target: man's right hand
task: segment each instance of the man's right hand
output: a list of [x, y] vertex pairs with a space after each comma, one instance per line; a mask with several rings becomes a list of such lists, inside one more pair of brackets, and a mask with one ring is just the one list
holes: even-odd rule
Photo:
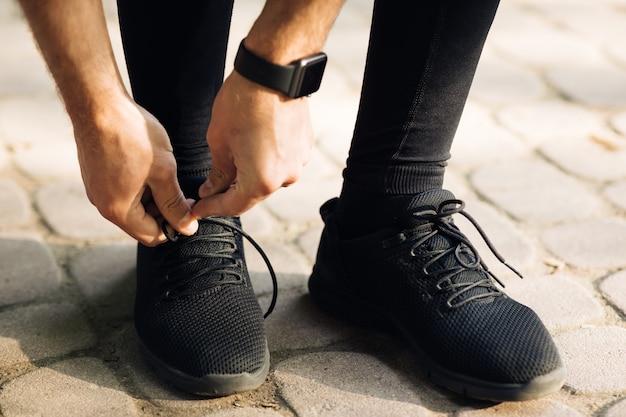
[[176, 164], [168, 136], [164, 128], [151, 114], [124, 96], [97, 112], [95, 117], [88, 117], [74, 123], [75, 135], [82, 175], [88, 197], [102, 215], [143, 244], [153, 246], [166, 241], [161, 225], [164, 220], [181, 234], [190, 235], [197, 231], [198, 224], [191, 212], [193, 201], [186, 200], [177, 181]]

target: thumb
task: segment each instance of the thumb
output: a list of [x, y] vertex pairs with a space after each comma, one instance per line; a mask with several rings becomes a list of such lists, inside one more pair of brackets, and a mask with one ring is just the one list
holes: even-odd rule
[[168, 223], [172, 227], [181, 234], [189, 236], [195, 234], [199, 226], [197, 220], [192, 213], [192, 200], [186, 199], [176, 180], [174, 180], [172, 185], [170, 181], [168, 186], [152, 187], [152, 192], [155, 203], [158, 208], [160, 213]]

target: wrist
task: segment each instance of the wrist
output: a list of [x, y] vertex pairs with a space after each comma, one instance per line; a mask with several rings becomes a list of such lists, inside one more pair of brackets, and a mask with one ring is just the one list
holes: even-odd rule
[[248, 80], [267, 88], [281, 93], [290, 98], [297, 98], [310, 95], [319, 89], [327, 60], [326, 54], [320, 52], [308, 55], [295, 60], [285, 65], [270, 61], [260, 56], [248, 49], [245, 40], [240, 43], [234, 65], [237, 73]]

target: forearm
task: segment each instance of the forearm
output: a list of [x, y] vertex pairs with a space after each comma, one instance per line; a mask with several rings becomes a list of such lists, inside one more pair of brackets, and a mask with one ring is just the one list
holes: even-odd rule
[[252, 27], [246, 39], [246, 47], [265, 59], [278, 64], [285, 65], [296, 59], [318, 52], [322, 49], [331, 28], [345, 0], [267, 0], [263, 11]]
[[57, 85], [72, 121], [76, 123], [80, 118], [94, 118], [108, 100], [126, 95], [115, 61], [107, 29], [101, 0], [18, 0], [31, 27], [33, 34], [50, 71]]

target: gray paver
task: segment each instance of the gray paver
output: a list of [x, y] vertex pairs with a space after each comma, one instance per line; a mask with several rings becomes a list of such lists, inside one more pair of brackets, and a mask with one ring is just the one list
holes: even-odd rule
[[455, 416], [460, 417], [487, 417], [491, 416], [506, 417], [583, 417], [583, 415], [576, 410], [562, 403], [549, 400], [534, 401], [518, 403], [506, 403], [500, 404], [481, 410], [462, 410]]
[[6, 384], [0, 392], [0, 399], [3, 415], [7, 417], [30, 416], [64, 417], [69, 415], [78, 417], [109, 416], [115, 416], [124, 417], [137, 415], [131, 397], [124, 393], [122, 388], [107, 368], [99, 360], [91, 358], [80, 358], [65, 361], [28, 373], [13, 380]]
[[81, 291], [91, 306], [101, 318], [109, 319], [132, 316], [132, 312], [135, 289], [136, 255], [136, 242], [127, 244], [103, 245], [88, 247], [79, 252], [71, 261], [70, 266], [71, 274], [76, 280]]
[[626, 140], [608, 131], [589, 134], [584, 133], [568, 138], [552, 139], [541, 146], [541, 152], [563, 169], [581, 177], [596, 181], [608, 181], [626, 178]]
[[0, 227], [1, 229], [13, 227], [23, 224], [29, 220], [32, 213], [29, 199], [23, 189], [22, 189], [14, 183], [9, 181], [0, 181]]
[[600, 283], [600, 289], [602, 293], [608, 300], [615, 307], [620, 311], [622, 315], [626, 315], [626, 272], [624, 270], [611, 275]]
[[75, 180], [65, 180], [48, 184], [39, 189], [36, 195], [36, 203], [45, 220], [58, 235], [81, 239], [91, 239], [119, 237], [123, 235], [120, 229], [100, 216], [97, 210], [88, 200], [82, 182]]
[[591, 327], [572, 331], [555, 336], [555, 341], [559, 349], [567, 371], [566, 385], [578, 391], [586, 393], [619, 392], [626, 390], [626, 351], [624, 347], [626, 343], [626, 329], [617, 327]]
[[[269, 347], [271, 351], [295, 350], [328, 346], [354, 337], [359, 333], [358, 329], [334, 318], [318, 309], [313, 303], [309, 296], [297, 293], [282, 294], [274, 312], [266, 321], [266, 328]], [[266, 300], [262, 300], [266, 305]]]
[[468, 171], [477, 167], [487, 165], [505, 160], [510, 160], [528, 155], [531, 151], [516, 135], [498, 125], [495, 121], [490, 111], [478, 106], [467, 105], [460, 122], [451, 151], [452, 155], [463, 155], [463, 158], [452, 158], [449, 165], [454, 169], [460, 169], [464, 171]]
[[583, 65], [554, 68], [547, 71], [546, 75], [552, 85], [553, 85], [564, 94], [574, 100], [594, 106], [622, 106], [626, 105], [626, 73], [620, 69], [613, 66], [607, 62], [604, 66], [591, 65], [587, 67]]
[[626, 222], [616, 218], [603, 218], [565, 224], [546, 229], [541, 235], [541, 239], [548, 249], [554, 254], [569, 264], [585, 268], [613, 268], [626, 266]]
[[608, 409], [605, 415], [605, 417], [621, 417], [625, 415], [626, 415], [626, 400], [622, 400]]
[[[304, 286], [311, 270], [311, 266], [305, 257], [290, 246], [267, 243], [262, 245], [262, 248], [268, 257], [276, 273], [279, 288], [287, 290]], [[272, 292], [272, 282], [266, 265], [262, 259], [251, 245], [245, 244], [246, 259], [252, 283], [255, 289], [256, 295], [266, 294]]]
[[[15, 98], [8, 100], [0, 100], [0, 130], [5, 141], [13, 147], [27, 147], [66, 141], [70, 142], [73, 138], [73, 133], [71, 125], [60, 101], [56, 95], [44, 95], [35, 97]], [[37, 62], [41, 61], [37, 56]]]
[[270, 410], [255, 408], [239, 408], [234, 410], [229, 410], [223, 411], [207, 414], [204, 416], [219, 417], [281, 417], [282, 415], [274, 411]]
[[417, 389], [382, 362], [369, 355], [347, 352], [326, 352], [301, 356], [284, 362], [278, 365], [275, 375], [285, 399], [300, 417], [361, 416], [376, 416], [387, 415], [392, 409], [395, 416], [427, 416], [434, 415], [423, 404], [421, 397], [423, 393], [422, 389]]
[[90, 330], [85, 317], [78, 306], [61, 303], [50, 303], [19, 308], [0, 313], [0, 367], [30, 361], [36, 361], [46, 358], [62, 356], [78, 350], [84, 349], [94, 346], [96, 342], [96, 338]]
[[339, 178], [316, 180], [318, 181], [300, 181], [290, 187], [280, 190], [273, 194], [271, 199], [266, 200], [266, 207], [282, 220], [288, 223], [292, 222], [299, 223], [297, 222], [319, 221], [319, 207], [328, 199], [339, 195], [341, 188], [341, 178]]
[[551, 99], [529, 104], [516, 104], [498, 110], [496, 114], [497, 119], [505, 128], [514, 132], [523, 137], [525, 142], [532, 144], [542, 144], [556, 138], [576, 136], [586, 133], [590, 134], [603, 127], [603, 119], [591, 110], [579, 105], [557, 100]]
[[76, 146], [73, 141], [57, 141], [57, 142], [42, 144], [35, 147], [31, 147], [24, 149], [20, 149], [15, 153], [14, 158], [17, 167], [24, 173], [34, 179], [39, 180], [66, 178], [71, 178], [80, 180], [80, 170], [77, 157]]
[[614, 204], [618, 206], [626, 212], [626, 181], [619, 181], [606, 187], [604, 191], [604, 195]]
[[519, 65], [514, 65], [500, 59], [484, 55], [479, 64], [470, 93], [472, 98], [481, 102], [492, 104], [497, 104], [516, 103], [538, 99], [542, 97], [546, 94], [546, 88], [541, 80], [534, 72], [522, 69]]
[[595, 212], [599, 205], [599, 200], [579, 183], [547, 163], [536, 158], [532, 158], [497, 164], [481, 168], [475, 171], [471, 177], [471, 182], [478, 190], [484, 196], [519, 220], [530, 223], [536, 223], [540, 224], [579, 219], [590, 215]]
[[55, 260], [48, 246], [43, 242], [35, 238], [21, 237], [14, 237], [10, 235], [0, 235], [0, 281], [2, 285], [2, 291], [0, 291], [0, 306], [23, 302], [43, 297], [57, 290], [60, 283], [60, 273]]

